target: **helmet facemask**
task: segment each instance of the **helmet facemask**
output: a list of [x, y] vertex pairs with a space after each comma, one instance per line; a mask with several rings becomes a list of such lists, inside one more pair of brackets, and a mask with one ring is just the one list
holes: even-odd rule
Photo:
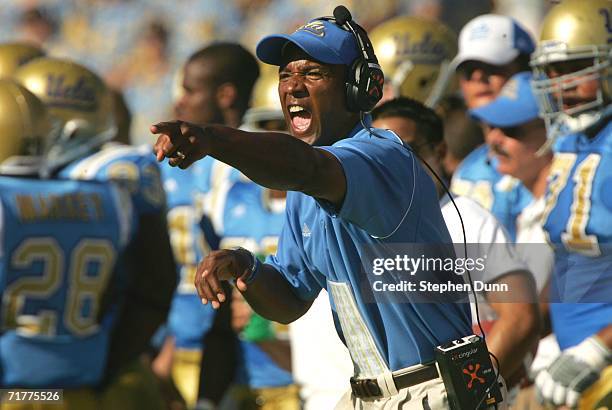
[[[532, 64], [534, 72], [534, 79], [532, 83], [533, 90], [540, 107], [540, 115], [545, 121], [549, 137], [553, 140], [560, 136], [583, 131], [596, 124], [608, 115], [610, 99], [609, 88], [610, 75], [609, 71], [610, 61], [610, 51], [605, 48], [594, 46], [575, 47], [567, 50], [561, 50], [558, 45], [551, 47], [544, 46], [541, 51], [535, 53], [532, 59]], [[567, 107], [564, 93], [580, 85], [591, 81], [598, 81], [598, 86], [595, 97], [591, 100]], [[588, 67], [552, 78], [548, 74], [549, 64], [568, 62], [590, 59], [593, 63]]]
[[63, 166], [88, 155], [100, 147], [114, 138], [117, 132], [117, 127], [113, 124], [109, 124], [107, 128], [99, 132], [92, 136], [91, 128], [85, 120], [80, 119], [68, 120], [59, 130], [53, 142], [45, 154], [45, 161], [48, 171], [52, 173]]

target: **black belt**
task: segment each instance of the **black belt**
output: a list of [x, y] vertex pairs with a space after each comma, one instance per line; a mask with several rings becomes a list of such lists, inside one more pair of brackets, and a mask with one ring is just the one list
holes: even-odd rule
[[[435, 364], [429, 364], [414, 370], [401, 371], [397, 371], [393, 373], [392, 377], [397, 390], [399, 390], [432, 380], [439, 377], [439, 373]], [[379, 398], [383, 396], [382, 391], [376, 379], [355, 379], [353, 376], [350, 380], [352, 392], [356, 397], [363, 398]]]

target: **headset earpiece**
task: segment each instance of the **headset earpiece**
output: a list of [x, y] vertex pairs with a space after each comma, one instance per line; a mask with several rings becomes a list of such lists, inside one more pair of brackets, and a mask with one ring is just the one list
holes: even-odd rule
[[384, 75], [380, 67], [372, 46], [367, 34], [363, 28], [353, 21], [350, 13], [346, 7], [342, 6], [337, 6], [334, 10], [334, 18], [337, 25], [350, 32], [354, 35], [360, 52], [360, 56], [355, 61], [349, 69], [346, 82], [346, 97], [347, 107], [350, 111], [357, 112], [367, 112], [371, 111], [382, 97], [384, 80]]

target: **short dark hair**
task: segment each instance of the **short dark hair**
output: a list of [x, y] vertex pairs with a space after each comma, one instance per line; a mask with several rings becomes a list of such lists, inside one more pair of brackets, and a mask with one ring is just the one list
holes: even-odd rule
[[213, 65], [212, 73], [216, 84], [222, 84], [228, 82], [235, 85], [238, 92], [238, 102], [242, 108], [246, 110], [250, 100], [252, 91], [256, 81], [259, 76], [259, 66], [254, 56], [240, 44], [228, 42], [218, 42], [210, 45], [197, 51], [190, 56], [187, 63], [199, 62], [204, 61]]
[[372, 115], [374, 120], [382, 118], [397, 117], [401, 117], [409, 119], [415, 122], [416, 130], [415, 132], [417, 137], [421, 138], [433, 148], [443, 141], [443, 122], [441, 118], [435, 111], [416, 100], [406, 97], [399, 97], [384, 103], [373, 110]]

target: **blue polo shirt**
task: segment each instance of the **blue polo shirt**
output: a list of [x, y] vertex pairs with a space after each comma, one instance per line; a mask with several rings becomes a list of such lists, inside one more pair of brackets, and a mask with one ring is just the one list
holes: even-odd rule
[[[376, 135], [359, 125], [348, 136], [329, 147], [321, 147], [334, 155], [342, 165], [347, 183], [347, 190], [341, 209], [335, 209], [330, 204], [298, 192], [289, 192], [287, 199], [286, 221], [280, 238], [277, 254], [266, 260], [284, 275], [299, 297], [308, 301], [314, 300], [322, 288], [326, 288], [329, 293], [337, 330], [351, 353], [357, 376], [368, 377], [433, 360], [435, 346], [469, 334], [471, 320], [468, 305], [448, 303], [412, 303], [410, 295], [406, 294], [403, 303], [373, 303], [362, 290], [369, 285], [361, 263], [366, 258], [365, 250], [368, 246], [404, 243], [452, 243], [441, 213], [436, 191], [432, 180], [409, 150], [403, 146], [400, 139], [391, 131], [374, 129]], [[455, 280], [449, 276], [438, 280]]]

